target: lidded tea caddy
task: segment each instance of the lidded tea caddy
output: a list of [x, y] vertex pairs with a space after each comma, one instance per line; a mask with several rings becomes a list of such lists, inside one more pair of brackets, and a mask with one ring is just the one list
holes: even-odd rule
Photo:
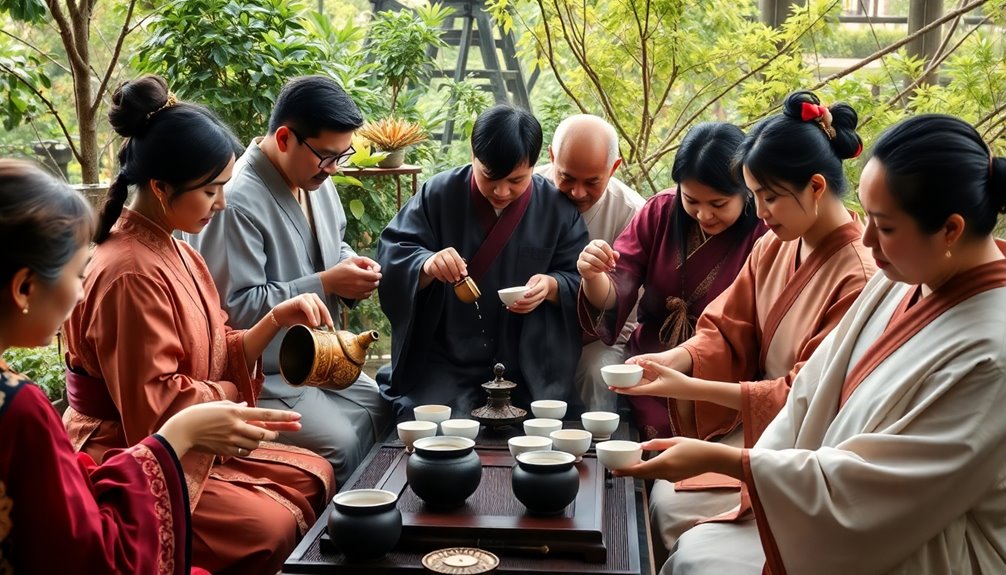
[[495, 378], [480, 385], [488, 394], [487, 402], [485, 406], [474, 409], [471, 413], [471, 417], [483, 424], [490, 430], [520, 423], [526, 418], [527, 414], [526, 410], [513, 406], [511, 402], [511, 392], [517, 386], [514, 382], [503, 379], [505, 368], [503, 364], [497, 362], [493, 368]]

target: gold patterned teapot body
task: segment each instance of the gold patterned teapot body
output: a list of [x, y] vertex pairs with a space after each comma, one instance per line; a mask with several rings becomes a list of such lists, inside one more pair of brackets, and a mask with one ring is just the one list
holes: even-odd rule
[[362, 332], [358, 335], [344, 330], [333, 331], [316, 329], [303, 325], [297, 325], [290, 328], [285, 335], [280, 346], [279, 359], [280, 372], [287, 383], [293, 386], [305, 385], [340, 390], [349, 387], [359, 376], [366, 359], [366, 351], [370, 344], [379, 339], [379, 333], [375, 331]]

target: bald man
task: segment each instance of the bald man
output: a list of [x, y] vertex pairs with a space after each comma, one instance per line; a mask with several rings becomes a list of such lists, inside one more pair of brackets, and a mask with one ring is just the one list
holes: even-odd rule
[[[537, 168], [536, 172], [552, 180], [562, 193], [576, 205], [587, 226], [590, 239], [603, 239], [611, 246], [645, 202], [643, 198], [613, 175], [621, 163], [617, 133], [611, 125], [600, 117], [585, 114], [568, 117], [559, 124], [548, 149], [550, 164]], [[601, 366], [624, 362], [624, 345], [635, 326], [635, 313], [632, 313], [614, 346], [607, 346], [599, 340], [585, 342], [576, 372], [575, 381], [582, 399], [589, 410], [616, 411], [616, 396], [608, 390], [600, 375]]]

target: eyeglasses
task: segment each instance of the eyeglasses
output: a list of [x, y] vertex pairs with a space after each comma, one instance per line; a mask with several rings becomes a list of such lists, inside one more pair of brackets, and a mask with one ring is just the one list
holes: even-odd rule
[[337, 155], [323, 156], [316, 150], [301, 136], [294, 130], [288, 127], [291, 133], [293, 133], [300, 143], [304, 144], [319, 160], [318, 168], [323, 170], [328, 168], [335, 164], [341, 167], [346, 165], [350, 159], [356, 152], [355, 148], [351, 145], [343, 152]]

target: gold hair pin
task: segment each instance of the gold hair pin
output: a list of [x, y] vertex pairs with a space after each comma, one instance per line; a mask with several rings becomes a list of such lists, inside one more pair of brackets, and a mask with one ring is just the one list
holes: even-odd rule
[[148, 113], [147, 118], [148, 121], [155, 115], [159, 112], [165, 109], [173, 106], [178, 103], [176, 96], [173, 92], [169, 91], [166, 102], [158, 108]]

